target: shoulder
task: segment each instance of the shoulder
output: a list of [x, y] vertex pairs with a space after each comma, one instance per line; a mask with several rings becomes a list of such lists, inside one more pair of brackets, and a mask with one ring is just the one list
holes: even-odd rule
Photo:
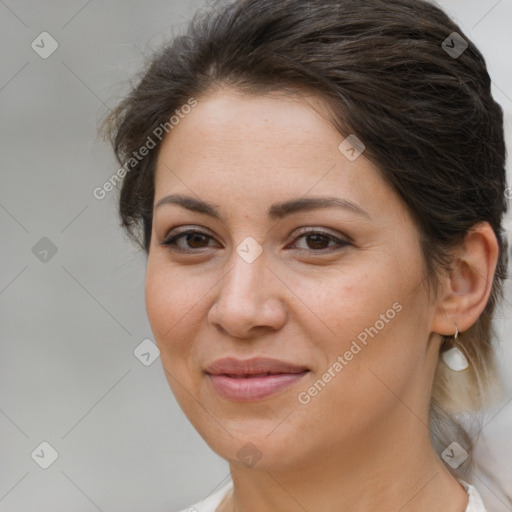
[[468, 494], [469, 498], [468, 505], [465, 512], [486, 512], [486, 509], [483, 503], [480, 495], [475, 487], [462, 480], [458, 480], [464, 488]]
[[230, 482], [215, 492], [209, 495], [207, 498], [179, 511], [180, 512], [215, 512], [215, 510], [232, 487], [232, 480]]

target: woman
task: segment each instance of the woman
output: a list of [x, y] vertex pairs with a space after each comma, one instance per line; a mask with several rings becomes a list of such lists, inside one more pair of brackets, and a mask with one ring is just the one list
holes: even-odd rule
[[492, 97], [484, 58], [460, 28], [436, 6], [423, 0], [244, 0], [214, 7], [195, 17], [188, 30], [155, 55], [138, 85], [107, 119], [106, 127], [122, 169], [120, 212], [123, 225], [147, 252], [146, 306], [165, 374], [182, 410], [212, 449], [229, 462], [232, 482], [189, 511], [334, 511], [347, 510], [477, 512], [485, 509], [477, 490], [471, 483], [472, 439], [454, 419], [454, 414], [477, 410], [488, 403], [495, 381], [491, 318], [500, 298], [507, 260], [502, 218], [506, 210], [506, 184], [502, 110]]

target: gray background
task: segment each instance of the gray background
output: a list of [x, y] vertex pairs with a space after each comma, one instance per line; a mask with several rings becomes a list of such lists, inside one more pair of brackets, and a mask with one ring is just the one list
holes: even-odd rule
[[[126, 240], [118, 224], [114, 191], [100, 202], [91, 195], [117, 168], [108, 146], [97, 139], [98, 122], [126, 89], [126, 81], [138, 70], [146, 55], [182, 28], [199, 4], [183, 0], [151, 1], [48, 0], [44, 1], [0, 0], [0, 105], [1, 153], [0, 224], [2, 232], [0, 290], [0, 508], [1, 512], [59, 511], [138, 511], [171, 512], [199, 500], [227, 481], [228, 464], [211, 452], [180, 411], [168, 387], [159, 359], [147, 367], [132, 353], [145, 338], [152, 338], [144, 307], [144, 256]], [[512, 0], [489, 1], [445, 0], [441, 4], [483, 52], [487, 60], [495, 97], [506, 111], [507, 145], [511, 149], [512, 77]], [[489, 414], [480, 451], [481, 468], [475, 481], [491, 511], [507, 511], [501, 492], [512, 494], [512, 371], [510, 282], [506, 282], [507, 304], [498, 316], [502, 364], [507, 383], [506, 396]], [[51, 56], [43, 60], [30, 46], [42, 31], [48, 31], [60, 46]], [[60, 454], [46, 471], [30, 455], [45, 440]], [[485, 478], [486, 467], [498, 472], [501, 487]], [[38, 242], [46, 236], [58, 251], [53, 256], [48, 241]]]

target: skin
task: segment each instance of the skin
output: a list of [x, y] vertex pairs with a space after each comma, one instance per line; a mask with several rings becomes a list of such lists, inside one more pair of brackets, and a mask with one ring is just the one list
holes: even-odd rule
[[[428, 292], [417, 227], [404, 203], [363, 154], [351, 162], [337, 148], [344, 138], [327, 122], [320, 99], [305, 95], [287, 96], [281, 95], [249, 96], [224, 86], [198, 99], [198, 106], [175, 126], [160, 148], [155, 177], [155, 205], [168, 194], [183, 194], [217, 205], [223, 220], [167, 203], [155, 208], [146, 275], [146, 302], [148, 317], [161, 354], [161, 362], [176, 399], [191, 423], [214, 451], [229, 462], [235, 490], [219, 506], [218, 511], [367, 511], [464, 512], [468, 496], [433, 450], [427, 425], [430, 394], [442, 336], [468, 329], [482, 312], [489, 296], [498, 253], [497, 241], [488, 223], [477, 225], [454, 255], [454, 271], [442, 275], [438, 297]], [[308, 367], [311, 371], [297, 384], [258, 402], [238, 403], [217, 395], [203, 371], [206, 364], [227, 355], [243, 359], [259, 356], [272, 357]], [[306, 404], [299, 403], [297, 395], [311, 387], [364, 330], [375, 324], [397, 302], [402, 308], [323, 389]], [[297, 212], [277, 221], [266, 216], [271, 203], [303, 197], [336, 196], [357, 204], [367, 216], [340, 207]], [[250, 235], [264, 251], [250, 264], [238, 255], [236, 247]], [[178, 226], [189, 226], [210, 236], [189, 239], [182, 237], [175, 246], [161, 245]], [[249, 442], [261, 457], [251, 468], [236, 455]], [[301, 236], [300, 228], [309, 227], [350, 243], [340, 244], [326, 237]]]

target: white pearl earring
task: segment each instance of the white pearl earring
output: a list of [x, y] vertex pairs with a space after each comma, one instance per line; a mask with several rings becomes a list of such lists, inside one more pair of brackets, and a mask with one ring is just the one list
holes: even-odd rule
[[[469, 367], [468, 360], [464, 354], [458, 347], [454, 346], [454, 347], [442, 353], [441, 355], [444, 362], [452, 371], [463, 371]], [[458, 334], [458, 328], [456, 325], [456, 331], [454, 336], [454, 340], [457, 340]]]

